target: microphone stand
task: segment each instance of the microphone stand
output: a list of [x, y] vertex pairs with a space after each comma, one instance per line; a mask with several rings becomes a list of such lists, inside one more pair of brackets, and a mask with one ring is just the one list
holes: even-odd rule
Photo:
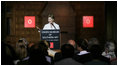
[[52, 22], [51, 25], [55, 28], [56, 30], [56, 28]]

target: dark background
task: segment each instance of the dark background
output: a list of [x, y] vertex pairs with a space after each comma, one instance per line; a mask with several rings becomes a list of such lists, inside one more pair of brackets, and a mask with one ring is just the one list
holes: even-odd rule
[[[99, 39], [102, 45], [105, 41], [110, 40], [115, 40], [113, 41], [117, 42], [117, 1], [94, 1], [96, 2], [88, 1], [89, 2], [85, 1], [62, 1], [64, 2], [58, 1], [55, 2], [51, 1], [42, 1], [35, 2], [37, 1], [32, 2], [28, 1], [7, 1], [1, 1], [1, 40], [4, 41], [4, 40], [6, 41], [13, 46], [15, 46], [16, 42], [21, 38], [25, 38], [30, 42], [35, 42], [40, 41], [40, 35], [37, 30], [38, 29], [28, 28], [24, 28], [24, 16], [35, 16], [36, 18], [36, 25], [37, 25], [42, 29], [45, 24], [49, 22], [47, 22], [47, 17], [49, 13], [53, 13], [55, 16], [55, 22], [60, 25], [61, 29], [61, 44], [66, 43], [69, 39], [73, 39], [77, 41], [79, 40], [77, 39], [84, 38], [89, 39], [93, 37], [95, 37]], [[82, 25], [82, 17], [84, 16], [94, 16], [94, 28], [83, 28]]]

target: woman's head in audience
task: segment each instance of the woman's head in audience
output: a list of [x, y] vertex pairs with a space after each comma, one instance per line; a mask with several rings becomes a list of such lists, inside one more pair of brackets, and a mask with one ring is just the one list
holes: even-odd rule
[[20, 38], [22, 39], [19, 39], [16, 45], [16, 53], [19, 59], [22, 59], [26, 57], [27, 55], [27, 42], [24, 38]]
[[105, 50], [109, 51], [108, 52], [116, 50], [115, 49], [115, 44], [112, 42], [107, 42], [105, 45]]

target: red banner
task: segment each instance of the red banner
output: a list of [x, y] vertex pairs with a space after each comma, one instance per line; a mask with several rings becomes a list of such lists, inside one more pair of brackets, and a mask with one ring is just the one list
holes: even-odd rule
[[52, 42], [50, 42], [50, 48], [54, 48], [54, 43]]
[[35, 16], [25, 16], [24, 19], [24, 27], [27, 28], [35, 28]]
[[94, 22], [93, 24], [94, 19], [93, 21], [93, 16], [83, 16], [83, 28], [93, 28], [94, 26]]

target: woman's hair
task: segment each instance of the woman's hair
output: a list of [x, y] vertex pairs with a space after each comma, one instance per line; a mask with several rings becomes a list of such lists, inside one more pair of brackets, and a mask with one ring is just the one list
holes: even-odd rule
[[48, 17], [52, 17], [50, 18], [55, 19], [54, 15], [53, 14], [49, 14]]
[[19, 59], [22, 59], [26, 57], [27, 55], [27, 42], [23, 39], [25, 38], [21, 39], [23, 38], [19, 39], [16, 45], [16, 53]]
[[110, 41], [106, 42], [105, 46], [105, 50], [106, 49], [109, 51], [114, 51], [115, 49], [115, 44], [112, 42], [108, 42]]

